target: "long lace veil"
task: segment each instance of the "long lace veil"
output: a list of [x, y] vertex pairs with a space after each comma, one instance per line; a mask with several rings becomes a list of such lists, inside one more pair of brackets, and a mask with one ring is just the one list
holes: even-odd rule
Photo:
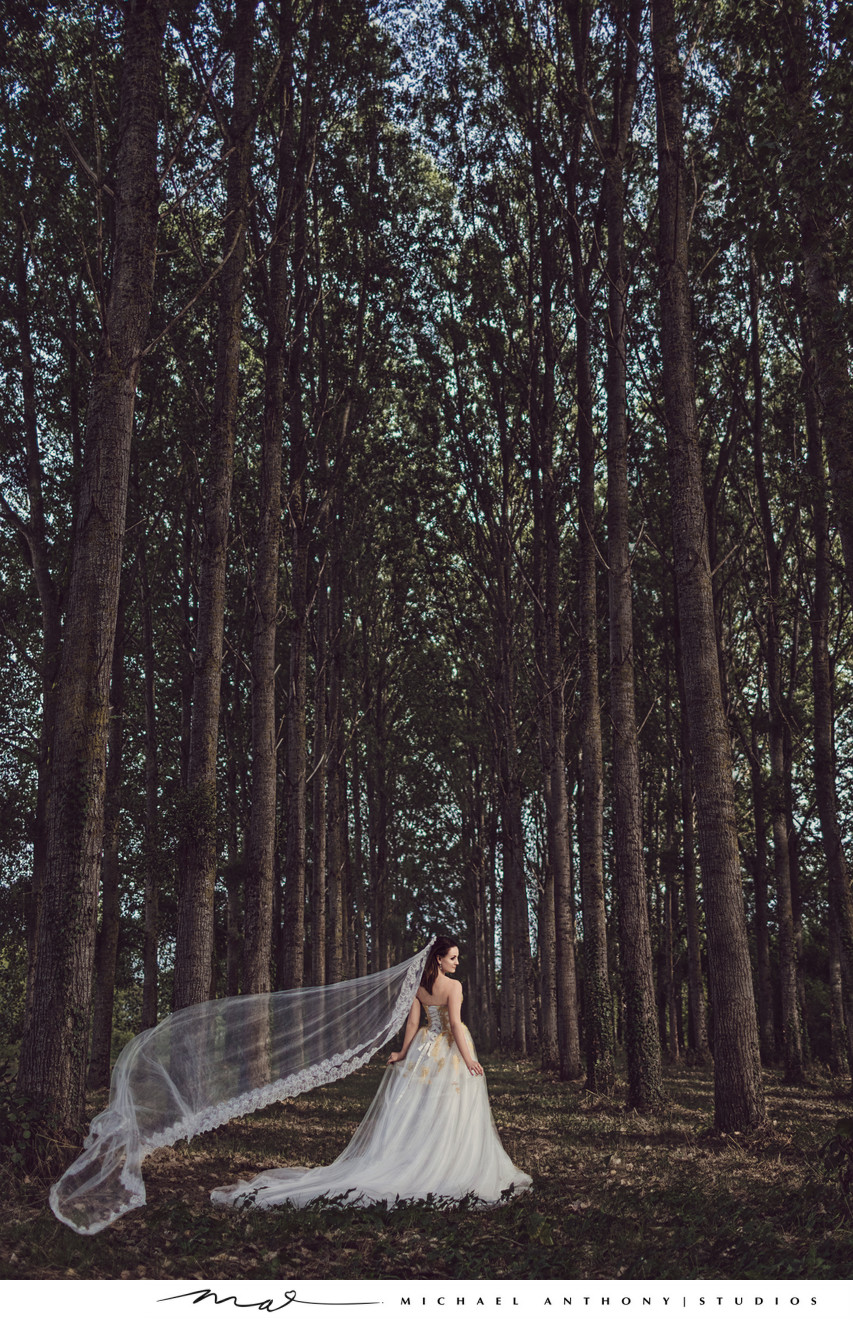
[[231, 1119], [343, 1077], [359, 1068], [394, 1035], [409, 1011], [426, 961], [428, 947], [403, 964], [356, 979], [332, 985], [213, 1000], [178, 1011], [127, 1043], [112, 1073], [109, 1107], [93, 1120], [82, 1152], [50, 1191], [50, 1206], [58, 1218], [80, 1234], [95, 1234], [146, 1200], [140, 1164], [152, 1151], [226, 1123]]

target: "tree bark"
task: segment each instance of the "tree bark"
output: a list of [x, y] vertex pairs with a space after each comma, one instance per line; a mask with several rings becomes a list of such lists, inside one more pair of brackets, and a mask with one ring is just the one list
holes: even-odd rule
[[145, 719], [145, 826], [144, 830], [145, 886], [143, 904], [143, 979], [141, 1031], [154, 1026], [158, 1018], [159, 887], [161, 868], [159, 840], [158, 761], [153, 616], [144, 540], [140, 537], [138, 544], [138, 554]]
[[846, 306], [841, 299], [832, 240], [833, 219], [827, 210], [825, 181], [820, 143], [814, 129], [816, 94], [809, 67], [812, 38], [803, 0], [787, 0], [781, 15], [784, 35], [782, 86], [789, 113], [790, 154], [788, 161], [788, 176], [798, 203], [800, 240], [805, 275], [807, 304], [814, 347], [813, 376], [821, 406], [823, 433], [835, 514], [843, 551], [848, 592], [853, 598], [853, 384], [850, 377]]
[[714, 1023], [715, 1121], [720, 1130], [747, 1130], [765, 1123], [765, 1109], [759, 1047], [743, 901], [729, 735], [723, 707], [716, 641], [694, 379], [688, 256], [688, 211], [684, 165], [682, 90], [682, 67], [677, 45], [673, 0], [652, 0], [652, 34], [657, 96], [657, 130], [660, 224], [661, 342], [678, 610], [681, 633], [687, 720], [695, 773], [699, 843], [705, 903]]
[[340, 981], [345, 973], [344, 945], [345, 923], [344, 889], [347, 867], [346, 763], [342, 704], [344, 673], [344, 568], [340, 529], [341, 499], [338, 492], [333, 503], [330, 610], [330, 669], [328, 723], [328, 751], [329, 757], [328, 780], [328, 892], [327, 975], [330, 983]]
[[239, 0], [236, 11], [233, 101], [226, 192], [224, 235], [225, 265], [220, 275], [213, 413], [203, 497], [204, 534], [201, 559], [188, 768], [181, 834], [181, 878], [178, 897], [173, 1003], [175, 1010], [208, 999], [214, 942], [214, 897], [217, 863], [217, 808], [216, 777], [222, 665], [226, 570], [241, 341], [249, 175], [252, 135], [252, 86], [255, 0]]
[[[596, 478], [593, 381], [591, 363], [591, 321], [590, 272], [581, 249], [579, 226], [571, 219], [567, 232], [571, 256], [576, 335], [575, 364], [577, 407], [576, 434], [578, 449], [578, 580], [581, 783], [580, 840], [580, 883], [583, 931], [584, 1003], [586, 1086], [590, 1091], [610, 1095], [615, 1086], [612, 1002], [608, 971], [607, 928], [603, 855], [604, 790], [599, 678], [595, 486]], [[569, 5], [578, 91], [584, 89], [591, 10], [586, 5]], [[569, 173], [570, 214], [577, 215], [580, 137], [583, 124], [579, 117], [573, 143]]]
[[[829, 647], [829, 633], [832, 590], [831, 544], [825, 463], [814, 385], [814, 356], [818, 346], [812, 340], [809, 323], [803, 319], [804, 343], [809, 371], [806, 399], [807, 458], [812, 531], [814, 542], [814, 591], [811, 615], [811, 652], [814, 705], [814, 765], [815, 785], [828, 880], [829, 922], [832, 933], [831, 949], [835, 951], [839, 967], [844, 1020], [849, 1039], [853, 1030], [853, 901], [850, 871], [842, 835], [837, 790], [837, 762], [835, 744], [833, 676]], [[851, 1049], [848, 1062], [853, 1072], [853, 1053]]]
[[[571, 844], [565, 758], [566, 729], [564, 664], [560, 624], [561, 582], [561, 551], [558, 518], [559, 491], [554, 458], [554, 435], [556, 423], [556, 346], [551, 312], [555, 279], [553, 256], [554, 248], [547, 211], [541, 131], [539, 123], [530, 126], [540, 272], [539, 324], [542, 346], [541, 391], [531, 416], [531, 473], [534, 492], [534, 521], [540, 524], [537, 540], [541, 556], [541, 681], [544, 699], [543, 740], [548, 851], [545, 932], [553, 947], [555, 970], [553, 1003], [559, 1061], [551, 1061], [553, 1045], [542, 1031], [545, 1064], [559, 1063], [560, 1077], [576, 1078], [582, 1073], [578, 1016], [574, 921], [571, 906]], [[546, 973], [550, 975], [546, 960], [542, 964], [543, 987]], [[550, 998], [543, 993], [543, 1009]]]
[[773, 838], [777, 925], [779, 938], [779, 970], [782, 1042], [786, 1083], [799, 1084], [803, 1077], [802, 1033], [797, 988], [797, 966], [792, 899], [791, 857], [785, 794], [785, 732], [787, 720], [783, 699], [781, 670], [779, 613], [781, 609], [781, 552], [774, 529], [763, 455], [763, 385], [760, 355], [758, 294], [758, 279], [755, 262], [750, 260], [750, 312], [751, 330], [750, 361], [753, 391], [752, 431], [754, 468], [761, 522], [765, 563], [767, 567], [767, 600], [765, 620], [766, 657], [769, 714], [770, 782], [770, 808]]
[[247, 867], [244, 930], [244, 991], [254, 993], [271, 990], [276, 841], [277, 730], [276, 713], [276, 651], [281, 518], [282, 451], [285, 402], [284, 387], [287, 357], [287, 306], [291, 290], [288, 265], [295, 168], [293, 138], [292, 24], [282, 19], [280, 37], [284, 66], [280, 76], [280, 104], [281, 136], [278, 181], [278, 206], [269, 264], [267, 345], [265, 358], [261, 464], [259, 483], [260, 522], [253, 583], [254, 611], [252, 666], [252, 799], [247, 845]]
[[586, 1086], [590, 1091], [610, 1095], [615, 1088], [612, 1000], [608, 968], [607, 925], [603, 859], [603, 760], [600, 709], [596, 567], [598, 555], [595, 540], [595, 436], [593, 428], [593, 392], [590, 359], [590, 303], [587, 280], [578, 252], [573, 258], [575, 270], [575, 305], [577, 309], [576, 373], [578, 402], [577, 435], [579, 454], [579, 657], [580, 683], [581, 801], [580, 879], [583, 933]]
[[752, 718], [751, 749], [750, 761], [755, 847], [753, 866], [756, 944], [756, 974], [760, 1042], [762, 1061], [766, 1066], [777, 1059], [776, 1020], [770, 950], [769, 907], [767, 871], [766, 816], [765, 791], [761, 752], [757, 728], [762, 712], [759, 695], [758, 704]]
[[92, 1037], [87, 1082], [89, 1088], [107, 1088], [110, 1079], [112, 1031], [116, 968], [120, 926], [119, 887], [119, 825], [122, 779], [122, 757], [124, 737], [126, 591], [124, 587], [120, 591], [114, 646], [110, 696], [110, 720], [105, 788], [104, 825], [101, 890], [101, 919], [96, 942]]
[[59, 667], [46, 819], [47, 841], [40, 898], [31, 1004], [25, 1021], [17, 1083], [19, 1091], [47, 1102], [61, 1126], [76, 1126], [82, 1118], [92, 989], [92, 964], [101, 845], [110, 675], [118, 601], [135, 396], [152, 300], [158, 212], [157, 153], [159, 74], [168, 4], [163, 0], [126, 6], [115, 180], [115, 234], [109, 299], [91, 382], [79, 503], [74, 529], [71, 569], [65, 605], [65, 630]]
[[[662, 1101], [661, 1051], [657, 1023], [651, 940], [648, 919], [648, 895], [643, 856], [642, 809], [635, 697], [627, 445], [626, 328], [627, 275], [624, 232], [624, 172], [635, 93], [641, 5], [633, 2], [627, 22], [625, 66], [615, 68], [613, 124], [605, 150], [604, 196], [607, 231], [607, 268], [608, 299], [606, 384], [607, 400], [607, 487], [610, 683], [615, 881], [625, 1003], [625, 1036], [629, 1083], [629, 1106], [644, 1112], [655, 1111]], [[619, 11], [619, 28], [623, 27], [624, 15]]]
[[17, 240], [14, 260], [15, 298], [15, 318], [19, 340], [21, 364], [21, 389], [29, 518], [25, 522], [0, 494], [0, 515], [16, 532], [38, 593], [42, 619], [41, 680], [41, 714], [37, 755], [37, 788], [32, 879], [24, 894], [28, 955], [26, 1009], [28, 1014], [32, 997], [41, 886], [45, 868], [47, 835], [46, 821], [50, 755], [57, 694], [56, 678], [61, 646], [61, 608], [60, 595], [51, 573], [43, 490], [43, 477], [38, 429], [38, 413], [26, 257], [24, 219], [21, 215], [17, 228]]
[[308, 530], [306, 498], [307, 444], [303, 414], [302, 377], [308, 309], [306, 207], [302, 182], [296, 209], [293, 261], [294, 306], [293, 330], [288, 371], [288, 412], [290, 428], [290, 469], [287, 511], [290, 534], [290, 652], [286, 730], [286, 789], [285, 887], [283, 905], [283, 988], [303, 986], [305, 933], [306, 739], [308, 599]]
[[498, 715], [497, 748], [501, 819], [501, 849], [503, 862], [501, 996], [500, 1028], [502, 1049], [523, 1054], [534, 1047], [530, 1038], [531, 1018], [530, 1008], [532, 975], [521, 809], [521, 788], [518, 773], [518, 747], [515, 708], [515, 686], [512, 621], [510, 616], [509, 566], [505, 561], [496, 566], [498, 581], [496, 625], [498, 658]]
[[329, 750], [327, 742], [327, 709], [329, 605], [325, 566], [320, 565], [316, 594], [314, 716], [311, 777], [312, 791], [312, 864], [310, 912], [311, 985], [323, 985], [326, 981], [326, 871], [327, 847], [327, 789]]

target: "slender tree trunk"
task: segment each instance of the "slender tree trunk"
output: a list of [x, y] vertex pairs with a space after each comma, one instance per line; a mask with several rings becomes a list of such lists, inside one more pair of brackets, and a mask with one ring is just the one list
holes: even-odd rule
[[[578, 115], [572, 140], [569, 174], [570, 219], [567, 236], [571, 259], [576, 334], [575, 365], [577, 408], [576, 433], [578, 449], [578, 555], [580, 734], [580, 883], [583, 930], [584, 999], [586, 1086], [590, 1091], [611, 1094], [615, 1085], [613, 1023], [613, 1005], [609, 981], [603, 851], [603, 762], [600, 711], [597, 584], [595, 433], [593, 423], [594, 396], [591, 362], [591, 323], [590, 270], [581, 249], [580, 228], [573, 218], [578, 214], [579, 161], [584, 122]], [[586, 90], [586, 68], [592, 10], [589, 6], [576, 3], [567, 5], [574, 55], [577, 90], [582, 97]]]
[[282, 17], [280, 37], [283, 68], [280, 73], [279, 110], [281, 133], [278, 178], [278, 204], [269, 267], [267, 313], [268, 319], [264, 377], [264, 405], [259, 486], [259, 526], [253, 586], [255, 608], [252, 651], [252, 790], [248, 836], [244, 931], [244, 992], [255, 993], [271, 990], [273, 919], [273, 896], [275, 887], [277, 752], [276, 689], [276, 652], [280, 543], [284, 384], [287, 356], [287, 307], [290, 291], [288, 263], [294, 174], [292, 48], [292, 24]]
[[76, 1126], [82, 1117], [92, 989], [92, 965], [101, 846], [110, 676], [118, 602], [135, 397], [152, 300], [158, 212], [157, 157], [159, 74], [168, 4], [163, 0], [126, 6], [117, 154], [114, 173], [115, 219], [112, 274], [103, 334], [96, 353], [90, 392], [81, 483], [65, 609], [65, 628], [59, 669], [45, 820], [47, 839], [41, 883], [31, 1000], [24, 1027], [17, 1083], [21, 1092], [48, 1102], [59, 1125]]
[[[675, 758], [671, 757], [667, 765], [664, 814], [665, 844], [662, 857], [662, 869], [664, 886], [663, 903], [663, 925], [661, 933], [661, 989], [666, 1031], [666, 1051], [669, 1061], [677, 1061], [680, 1056], [679, 1031], [677, 1000], [680, 988], [676, 980], [675, 949], [678, 920], [678, 871], [675, 846], [676, 818], [675, 792], [673, 782], [673, 766]], [[671, 699], [669, 658], [667, 654], [665, 685], [667, 735], [666, 746], [672, 749], [672, 735], [670, 726]]]
[[371, 928], [371, 970], [375, 971], [389, 965], [391, 942], [389, 919], [388, 829], [387, 743], [385, 682], [381, 667], [381, 658], [375, 663], [376, 672], [372, 673], [371, 660], [367, 654], [368, 640], [366, 632], [363, 637], [364, 655], [364, 704], [369, 736], [366, 751], [365, 779], [368, 815], [369, 901]]
[[[829, 633], [832, 592], [831, 544], [824, 455], [813, 384], [814, 376], [810, 375], [806, 397], [807, 453], [812, 531], [814, 542], [814, 593], [811, 617], [811, 652], [814, 701], [814, 765], [815, 785], [828, 880], [829, 922], [837, 952], [843, 1000], [843, 1020], [847, 1023], [848, 1039], [853, 1032], [853, 901], [850, 871], [843, 840], [837, 792], [837, 760], [835, 746], [833, 678], [829, 646]], [[811, 373], [817, 345], [812, 343], [809, 324], [804, 320], [804, 346]], [[848, 1066], [853, 1070], [853, 1053], [851, 1049]]]
[[768, 576], [765, 630], [769, 712], [770, 780], [770, 807], [774, 847], [774, 867], [779, 948], [779, 970], [782, 1023], [782, 1041], [786, 1083], [802, 1082], [803, 1072], [802, 1033], [797, 991], [797, 967], [792, 899], [791, 859], [785, 796], [785, 732], [787, 720], [783, 702], [780, 647], [781, 573], [781, 554], [775, 535], [763, 456], [763, 385], [760, 355], [758, 293], [758, 279], [753, 258], [750, 269], [751, 367], [753, 391], [753, 458]]
[[714, 1022], [715, 1118], [717, 1128], [747, 1130], [765, 1123], [765, 1111], [758, 1036], [743, 902], [729, 736], [723, 707], [716, 642], [692, 356], [693, 342], [688, 259], [688, 213], [683, 148], [682, 66], [677, 44], [673, 0], [652, 0], [652, 34], [657, 96], [661, 312], [661, 341], [673, 525], [673, 542], [688, 727], [696, 780], [699, 845], [703, 879]]
[[760, 1041], [762, 1058], [766, 1066], [777, 1059], [775, 1010], [770, 952], [769, 910], [767, 869], [766, 818], [765, 793], [761, 753], [756, 727], [761, 717], [760, 706], [753, 715], [752, 728], [752, 755], [750, 759], [755, 843], [754, 875], [756, 948], [756, 971]]
[[847, 308], [840, 294], [832, 234], [833, 220], [826, 199], [825, 179], [814, 163], [822, 148], [815, 127], [817, 97], [809, 69], [813, 44], [804, 0], [786, 0], [780, 19], [784, 39], [782, 87], [789, 114], [790, 155], [788, 161], [789, 180], [798, 202], [800, 241], [805, 276], [807, 304], [814, 346], [813, 377], [821, 405], [823, 436], [828, 460], [829, 478], [845, 564], [848, 592], [853, 598], [853, 385], [850, 376]]
[[[541, 526], [544, 657], [546, 786], [545, 800], [548, 822], [549, 859], [553, 894], [548, 905], [553, 911], [553, 933], [556, 968], [555, 986], [560, 1076], [567, 1079], [578, 1077], [582, 1073], [578, 1016], [574, 918], [571, 906], [571, 845], [565, 757], [565, 682], [560, 621], [561, 587], [561, 551], [558, 519], [559, 493], [554, 458], [554, 439], [556, 412], [556, 347], [552, 319], [552, 304], [554, 284], [553, 243], [547, 216], [541, 140], [538, 125], [533, 132], [533, 170], [537, 209], [541, 283], [539, 308], [542, 342], [542, 389], [538, 417], [534, 415], [533, 478], [541, 471], [541, 499], [534, 504], [534, 518], [538, 510]], [[546, 930], [550, 932], [550, 911]]]
[[325, 984], [327, 976], [326, 939], [327, 790], [329, 751], [327, 740], [327, 709], [329, 605], [325, 566], [320, 565], [316, 595], [316, 624], [314, 718], [311, 777], [312, 791], [312, 869], [310, 907], [311, 963], [310, 970], [311, 984], [317, 986]]
[[360, 743], [357, 732], [352, 739], [352, 772], [351, 785], [354, 855], [354, 895], [356, 914], [356, 976], [367, 975], [368, 967], [367, 933], [365, 920], [367, 905], [365, 898], [364, 875], [364, 850], [363, 843], [364, 835], [362, 801]]
[[107, 1088], [110, 1080], [112, 1031], [116, 968], [120, 926], [119, 887], [120, 868], [119, 855], [119, 823], [121, 802], [125, 683], [124, 670], [126, 595], [121, 589], [117, 614], [110, 695], [110, 721], [105, 789], [104, 824], [101, 893], [101, 919], [95, 949], [95, 981], [92, 1036], [87, 1083], [88, 1088]]
[[693, 1061], [702, 1064], [711, 1062], [708, 1038], [705, 988], [702, 965], [695, 841], [693, 776], [686, 736], [686, 723], [682, 717], [680, 766], [682, 829], [682, 865], [688, 961], [688, 1045]]
[[336, 497], [332, 523], [332, 539], [330, 611], [329, 758], [329, 783], [328, 806], [329, 853], [328, 862], [329, 904], [327, 940], [328, 958], [328, 978], [330, 982], [340, 981], [345, 974], [344, 950], [345, 918], [344, 892], [347, 866], [346, 767], [342, 706], [344, 673], [344, 588], [343, 577], [344, 571], [340, 525], [340, 499]]
[[496, 567], [500, 579], [497, 625], [499, 699], [498, 755], [501, 813], [501, 844], [503, 864], [502, 911], [501, 1016], [501, 1045], [503, 1049], [523, 1054], [533, 1047], [530, 1038], [530, 985], [532, 978], [521, 806], [521, 787], [518, 778], [512, 628], [509, 611], [509, 565], [502, 563]]
[[625, 1007], [625, 1035], [629, 1080], [629, 1105], [641, 1111], [654, 1111], [662, 1101], [661, 1056], [656, 1014], [652, 948], [648, 920], [648, 896], [643, 857], [642, 811], [634, 678], [631, 570], [629, 539], [630, 510], [627, 469], [627, 426], [625, 304], [627, 289], [624, 247], [624, 186], [621, 163], [616, 159], [608, 162], [605, 190], [608, 240], [607, 424], [609, 629], [610, 641], [610, 683], [615, 871]]
[[[24, 216], [19, 219], [14, 263], [16, 299], [15, 316], [19, 339], [21, 363], [20, 383], [26, 458], [26, 470], [29, 517], [25, 522], [11, 507], [0, 492], [0, 515], [17, 533], [33, 576], [40, 603], [42, 619], [41, 684], [42, 705], [37, 756], [37, 788], [32, 880], [25, 890], [24, 901], [28, 953], [26, 1013], [30, 1013], [38, 924], [39, 899], [46, 862], [47, 829], [46, 820], [50, 754], [57, 695], [56, 679], [61, 645], [61, 616], [59, 595], [51, 574], [43, 491], [43, 477], [38, 430], [38, 413], [27, 275]], [[76, 401], [76, 373], [72, 364], [72, 410]], [[75, 464], [75, 477], [79, 477], [79, 464]]]
[[225, 994], [229, 997], [239, 994], [243, 944], [242, 920], [244, 911], [245, 861], [240, 844], [240, 816], [238, 792], [238, 740], [236, 736], [239, 718], [237, 706], [237, 683], [225, 681], [226, 693], [223, 726], [226, 752], [227, 860], [224, 871], [227, 900], [226, 927], [226, 961]]
[[178, 899], [173, 1004], [176, 1010], [204, 1000], [209, 994], [214, 942], [214, 894], [217, 864], [217, 809], [216, 778], [223, 643], [226, 569], [241, 342], [248, 194], [248, 176], [252, 136], [252, 91], [254, 0], [239, 0], [236, 11], [234, 87], [225, 211], [224, 238], [225, 265], [220, 276], [213, 414], [203, 496], [204, 526], [194, 658], [192, 708], [187, 782], [181, 829], [181, 872]]
[[138, 545], [144, 700], [145, 784], [145, 822], [144, 833], [145, 885], [143, 903], [143, 980], [141, 1030], [154, 1026], [158, 1018], [159, 887], [161, 870], [159, 839], [159, 813], [158, 790], [159, 775], [155, 683], [155, 661], [152, 604], [144, 542], [140, 537]]
[[283, 911], [284, 987], [300, 987], [304, 980], [305, 904], [307, 642], [308, 622], [308, 533], [306, 499], [307, 447], [303, 414], [301, 373], [305, 350], [308, 293], [306, 273], [306, 212], [303, 192], [296, 211], [293, 279], [295, 290], [294, 326], [288, 375], [288, 407], [290, 426], [290, 473], [288, 503], [291, 576], [290, 621], [290, 657], [286, 730], [286, 792], [285, 887]]
[[830, 916], [828, 927], [830, 1015], [830, 1050], [829, 1067], [832, 1075], [838, 1077], [849, 1071], [851, 1056], [848, 1051], [848, 1037], [845, 1029], [846, 1020], [841, 962], [841, 943], [838, 928]]
[[586, 1086], [591, 1091], [611, 1095], [615, 1085], [612, 1001], [608, 968], [607, 927], [603, 857], [603, 766], [598, 659], [598, 619], [596, 578], [597, 548], [595, 542], [595, 434], [593, 428], [593, 394], [590, 361], [590, 303], [586, 278], [577, 253], [574, 258], [577, 339], [576, 362], [578, 404], [577, 433], [579, 452], [579, 633], [581, 776], [581, 821], [580, 874], [584, 959]]
[[184, 477], [183, 492], [184, 500], [181, 545], [180, 614], [180, 628], [182, 643], [180, 685], [181, 719], [180, 742], [181, 789], [185, 795], [187, 789], [189, 770], [190, 740], [192, 719], [193, 668], [193, 647], [195, 610], [194, 585], [196, 565], [191, 483], [188, 471], [192, 458], [184, 447], [183, 455]]

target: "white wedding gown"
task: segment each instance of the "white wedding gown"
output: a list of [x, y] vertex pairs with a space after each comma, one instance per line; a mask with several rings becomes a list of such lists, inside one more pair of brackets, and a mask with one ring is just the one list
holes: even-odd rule
[[[505, 1192], [517, 1193], [530, 1186], [532, 1178], [514, 1166], [502, 1145], [492, 1118], [485, 1077], [469, 1073], [452, 1034], [447, 1006], [425, 1005], [428, 1022], [418, 1030], [403, 1061], [388, 1066], [370, 1107], [347, 1147], [331, 1165], [316, 1168], [296, 1167], [265, 1170], [251, 1180], [217, 1188], [211, 1193], [212, 1202], [226, 1206], [250, 1205], [268, 1210], [286, 1203], [300, 1207], [320, 1197], [340, 1198], [355, 1205], [435, 1198], [457, 1200], [469, 1195], [489, 1204], [500, 1201]], [[473, 1059], [476, 1055], [468, 1030], [463, 1027]]]

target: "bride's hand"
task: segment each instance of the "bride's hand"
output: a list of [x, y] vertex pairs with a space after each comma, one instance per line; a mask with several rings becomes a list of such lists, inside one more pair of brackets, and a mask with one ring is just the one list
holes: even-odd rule
[[473, 1076], [484, 1076], [484, 1069], [478, 1061], [473, 1061], [469, 1067], [469, 1073]]
[[402, 1053], [394, 1051], [390, 1055], [388, 1061], [389, 1064], [393, 1064], [401, 1060], [403, 1057]]

